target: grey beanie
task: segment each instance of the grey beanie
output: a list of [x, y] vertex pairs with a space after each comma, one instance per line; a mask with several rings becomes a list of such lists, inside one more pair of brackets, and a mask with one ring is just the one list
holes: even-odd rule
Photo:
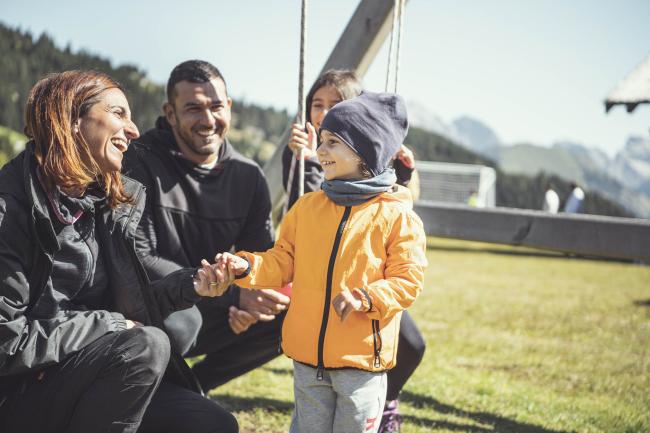
[[364, 91], [360, 96], [340, 102], [331, 109], [322, 122], [320, 129], [332, 132], [354, 150], [363, 160], [373, 175], [377, 176], [388, 167], [393, 157], [401, 147], [408, 131], [408, 123], [406, 105], [402, 96], [390, 93], [379, 93]]

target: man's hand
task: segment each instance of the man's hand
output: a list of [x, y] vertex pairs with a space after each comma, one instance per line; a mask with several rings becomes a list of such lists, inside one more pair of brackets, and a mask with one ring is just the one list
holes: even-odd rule
[[290, 302], [290, 298], [274, 290], [268, 289], [257, 290], [241, 289], [239, 302], [240, 308], [253, 316], [256, 320], [267, 321], [273, 320], [277, 314], [287, 309]]
[[346, 289], [337, 295], [331, 303], [336, 313], [340, 318], [342, 322], [345, 321], [349, 314], [354, 311], [364, 311], [362, 301], [355, 296], [355, 294]]
[[[246, 331], [252, 325], [258, 321], [254, 316], [247, 312], [239, 309], [233, 306], [229, 306], [229, 325], [231, 329], [235, 334], [239, 334]], [[270, 316], [273, 318], [275, 316]]]

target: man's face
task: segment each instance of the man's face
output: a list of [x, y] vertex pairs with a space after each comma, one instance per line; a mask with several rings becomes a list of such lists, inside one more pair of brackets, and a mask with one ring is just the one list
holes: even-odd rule
[[225, 84], [221, 79], [216, 78], [204, 83], [193, 83], [186, 81], [179, 82], [174, 86], [173, 101], [170, 101], [163, 106], [167, 119], [172, 127], [173, 132], [180, 149], [187, 158], [198, 164], [210, 163], [214, 161], [230, 127], [232, 101], [227, 95]]

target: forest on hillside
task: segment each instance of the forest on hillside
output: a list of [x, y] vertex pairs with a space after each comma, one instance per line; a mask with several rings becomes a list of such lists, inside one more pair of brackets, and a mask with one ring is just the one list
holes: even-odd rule
[[[23, 112], [28, 92], [37, 81], [49, 73], [72, 69], [93, 69], [102, 71], [112, 76], [125, 87], [134, 118], [141, 131], [145, 131], [153, 126], [157, 117], [161, 114], [161, 106], [165, 98], [164, 86], [149, 79], [144, 71], [133, 65], [114, 66], [108, 60], [84, 51], [72, 52], [69, 46], [62, 48], [57, 47], [51, 37], [44, 33], [38, 36], [8, 27], [0, 23], [0, 51], [3, 55], [3, 60], [0, 64], [0, 166], [14, 156], [26, 140], [18, 131], [23, 131]], [[419, 128], [411, 127], [405, 143], [412, 148], [418, 159], [430, 161], [481, 164], [493, 167], [497, 170], [497, 206], [539, 209], [547, 182], [551, 181], [562, 198], [570, 191], [568, 182], [555, 176], [540, 174], [534, 177], [504, 174], [494, 162], [480, 156], [440, 135]], [[234, 146], [244, 154], [262, 164], [271, 156], [291, 118], [288, 112], [243, 101], [234, 101], [232, 127], [229, 137]], [[631, 216], [620, 205], [604, 198], [599, 193], [587, 191], [584, 211], [588, 213], [615, 216]]]

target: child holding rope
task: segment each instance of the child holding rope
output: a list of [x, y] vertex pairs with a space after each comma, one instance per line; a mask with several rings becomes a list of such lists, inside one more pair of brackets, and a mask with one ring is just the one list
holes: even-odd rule
[[273, 248], [263, 253], [217, 254], [215, 267], [204, 265], [205, 272], [215, 272], [221, 290], [233, 282], [246, 288], [280, 288], [292, 280], [294, 285], [292, 301], [283, 325], [282, 346], [285, 353], [294, 360], [294, 384], [295, 408], [290, 431], [294, 433], [377, 432], [386, 394], [386, 372], [395, 365], [401, 311], [412, 304], [420, 291], [426, 264], [425, 252], [426, 240], [421, 221], [412, 210], [410, 194], [406, 188], [395, 185], [395, 174], [390, 165], [393, 156], [399, 149], [408, 129], [405, 105], [401, 97], [391, 94], [365, 92], [361, 96], [341, 102], [332, 108], [320, 126], [321, 141], [317, 153], [325, 178], [321, 191], [306, 194], [296, 202], [284, 219], [280, 235]]

